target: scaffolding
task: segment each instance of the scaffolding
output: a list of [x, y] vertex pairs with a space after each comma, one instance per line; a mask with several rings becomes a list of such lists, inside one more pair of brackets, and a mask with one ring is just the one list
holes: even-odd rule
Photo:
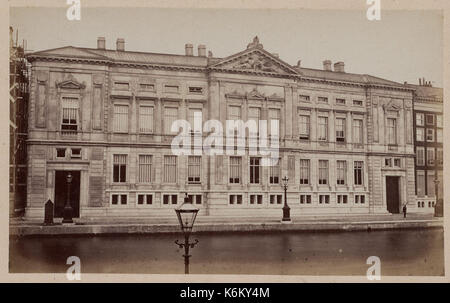
[[10, 164], [10, 168], [9, 172], [10, 176], [10, 216], [18, 216], [23, 215], [26, 206], [27, 190], [27, 149], [26, 145], [28, 125], [27, 122], [28, 114], [29, 84], [30, 64], [25, 60], [26, 44], [24, 40], [19, 45], [18, 40], [18, 31], [14, 34], [14, 30], [10, 26]]

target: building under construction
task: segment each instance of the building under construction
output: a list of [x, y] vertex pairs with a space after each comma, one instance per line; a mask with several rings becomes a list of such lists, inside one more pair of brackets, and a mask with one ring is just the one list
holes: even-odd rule
[[18, 35], [10, 26], [10, 163], [10, 215], [15, 216], [23, 214], [26, 205], [27, 185], [27, 151], [26, 146], [28, 123], [27, 111], [29, 94], [29, 72], [28, 64], [25, 58], [25, 40], [18, 44]]

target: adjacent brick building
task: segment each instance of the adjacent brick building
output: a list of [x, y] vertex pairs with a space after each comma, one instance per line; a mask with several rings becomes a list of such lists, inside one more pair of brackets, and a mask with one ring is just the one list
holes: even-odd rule
[[[86, 218], [100, 216], [144, 217], [149, 216], [174, 216], [173, 208], [181, 204], [185, 191], [200, 209], [200, 215], [233, 215], [238, 216], [281, 215], [283, 189], [281, 185], [281, 177], [289, 176], [288, 201], [292, 215], [331, 213], [339, 214], [397, 213], [406, 202], [410, 212], [422, 211], [417, 207], [415, 193], [415, 160], [413, 130], [413, 108], [414, 88], [377, 77], [346, 72], [343, 62], [324, 61], [323, 70], [292, 66], [266, 50], [256, 37], [242, 52], [220, 59], [207, 54], [205, 46], [199, 45], [196, 57], [191, 44], [186, 44], [184, 55], [175, 55], [126, 51], [124, 39], [118, 39], [116, 50], [105, 49], [105, 40], [99, 37], [97, 48], [66, 47], [36, 52], [28, 56], [32, 69], [29, 115], [27, 217], [43, 217], [43, 205], [48, 198], [56, 202], [55, 215], [61, 216], [66, 197], [65, 178], [70, 171], [73, 177], [71, 200], [77, 216]], [[191, 120], [195, 112], [202, 112], [203, 121], [217, 119], [224, 125], [227, 119], [258, 120], [280, 120], [280, 166], [261, 167], [261, 159], [247, 154], [240, 156], [173, 156], [170, 145], [174, 136], [169, 129], [175, 119]]]

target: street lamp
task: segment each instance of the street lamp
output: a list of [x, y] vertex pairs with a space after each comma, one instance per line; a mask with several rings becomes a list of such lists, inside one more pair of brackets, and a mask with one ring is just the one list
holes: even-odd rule
[[70, 172], [69, 172], [66, 178], [67, 184], [67, 195], [66, 204], [63, 211], [63, 219], [62, 223], [73, 223], [72, 217], [72, 213], [73, 211], [71, 205], [70, 197], [71, 189], [71, 183], [73, 178]]
[[183, 254], [185, 265], [185, 274], [189, 274], [189, 248], [193, 248], [198, 242], [197, 238], [194, 243], [189, 243], [189, 237], [193, 227], [199, 209], [194, 207], [194, 205], [189, 200], [187, 192], [185, 195], [184, 202], [179, 208], [175, 209], [178, 219], [181, 228], [184, 234], [185, 239], [185, 243], [179, 243], [177, 239], [175, 242], [180, 248], [184, 247], [185, 251], [184, 256]]
[[439, 197], [438, 193], [439, 189], [439, 183], [437, 171], [436, 169], [435, 174], [434, 182], [435, 184], [435, 199], [436, 199], [434, 207], [434, 216], [439, 217], [437, 216], [441, 216], [440, 213], [441, 206], [439, 203]]
[[290, 213], [290, 209], [287, 203], [287, 191], [289, 178], [286, 176], [283, 178], [282, 178], [284, 189], [284, 198], [283, 215], [282, 222], [291, 222]]

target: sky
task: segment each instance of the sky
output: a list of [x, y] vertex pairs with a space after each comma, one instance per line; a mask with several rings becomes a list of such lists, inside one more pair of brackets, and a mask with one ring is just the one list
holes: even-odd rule
[[10, 8], [10, 25], [19, 32], [19, 40], [25, 39], [29, 50], [37, 51], [71, 45], [74, 46], [95, 48], [97, 37], [102, 36], [106, 38], [106, 48], [115, 49], [116, 38], [125, 38], [125, 50], [161, 53], [184, 54], [184, 44], [189, 43], [194, 44], [194, 55], [198, 44], [205, 44], [207, 49], [212, 51], [215, 57], [225, 57], [244, 50], [249, 42], [257, 35], [267, 51], [279, 54], [279, 58], [292, 65], [301, 60], [302, 67], [322, 69], [322, 62], [328, 59], [333, 62], [344, 61], [346, 72], [372, 75], [399, 82], [418, 84], [418, 77], [424, 77], [435, 86], [442, 87], [443, 59], [442, 49], [443, 45], [442, 34], [443, 19], [439, 11], [392, 11], [382, 10], [380, 22], [367, 20], [365, 11], [322, 10], [224, 9], [105, 8], [81, 8], [81, 21], [69, 21], [66, 17], [66, 8]]

